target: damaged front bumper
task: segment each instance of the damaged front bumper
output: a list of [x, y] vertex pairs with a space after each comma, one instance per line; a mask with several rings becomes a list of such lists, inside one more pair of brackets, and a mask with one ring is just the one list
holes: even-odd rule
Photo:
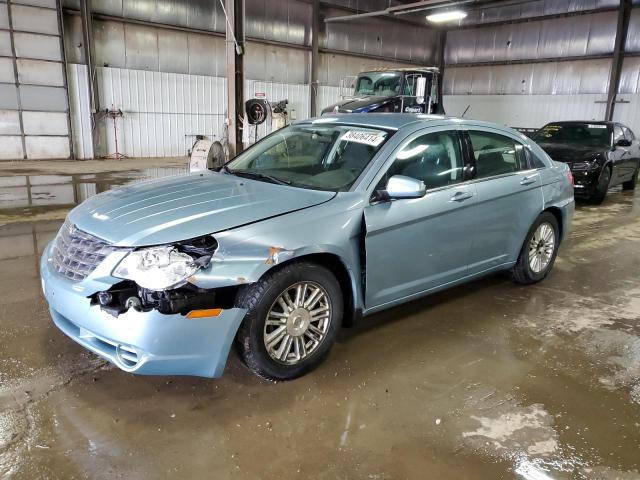
[[191, 375], [207, 377], [217, 377], [222, 375], [231, 345], [246, 311], [236, 307], [223, 310], [218, 316], [190, 319], [182, 314], [164, 314], [155, 309], [147, 311], [138, 311], [132, 308], [115, 317], [91, 301], [90, 296], [100, 290], [105, 290], [120, 280], [107, 274], [121, 258], [116, 252], [89, 277], [80, 283], [74, 283], [56, 273], [50, 261], [51, 243], [42, 255], [41, 266], [42, 287], [55, 323], [65, 334], [83, 346], [128, 372], [152, 375]]

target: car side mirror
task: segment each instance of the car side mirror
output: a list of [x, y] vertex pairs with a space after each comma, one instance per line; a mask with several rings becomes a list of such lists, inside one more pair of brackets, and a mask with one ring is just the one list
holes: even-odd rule
[[410, 199], [423, 197], [426, 193], [426, 188], [423, 181], [413, 178], [401, 175], [393, 175], [388, 181], [386, 186], [385, 195], [388, 199]]
[[615, 143], [616, 148], [617, 147], [630, 147], [632, 144], [633, 143], [629, 140], [624, 138], [619, 140]]

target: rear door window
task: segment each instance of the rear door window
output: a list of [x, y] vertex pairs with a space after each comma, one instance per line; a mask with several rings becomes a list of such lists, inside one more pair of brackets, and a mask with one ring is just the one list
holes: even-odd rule
[[477, 178], [484, 178], [512, 173], [521, 169], [521, 165], [524, 164], [524, 149], [523, 145], [509, 137], [490, 132], [469, 130], [468, 133], [476, 163]]

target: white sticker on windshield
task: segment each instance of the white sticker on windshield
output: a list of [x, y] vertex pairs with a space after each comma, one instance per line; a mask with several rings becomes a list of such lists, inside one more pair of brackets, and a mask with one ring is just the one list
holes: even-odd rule
[[597, 124], [588, 124], [587, 127], [591, 129], [606, 129], [607, 127], [607, 125]]
[[352, 130], [348, 130], [341, 138], [342, 141], [349, 141], [374, 146], [379, 146], [383, 142], [385, 137], [383, 133], [373, 133], [364, 131]]

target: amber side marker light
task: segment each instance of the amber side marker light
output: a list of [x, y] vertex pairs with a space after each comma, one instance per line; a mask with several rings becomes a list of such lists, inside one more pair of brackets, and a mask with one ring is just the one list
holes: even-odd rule
[[223, 310], [219, 308], [210, 309], [194, 310], [191, 311], [185, 316], [190, 319], [194, 319], [210, 317], [216, 317], [221, 314]]

